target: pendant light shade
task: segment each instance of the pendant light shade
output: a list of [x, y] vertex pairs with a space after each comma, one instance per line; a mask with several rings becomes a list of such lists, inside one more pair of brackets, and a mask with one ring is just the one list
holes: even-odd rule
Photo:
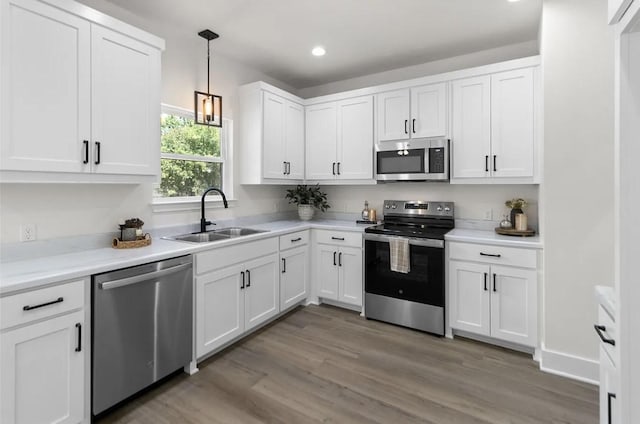
[[208, 29], [197, 34], [207, 40], [207, 92], [194, 91], [194, 103], [195, 123], [197, 124], [218, 127], [222, 127], [222, 97], [211, 93], [210, 86], [210, 41], [219, 37], [219, 35]]

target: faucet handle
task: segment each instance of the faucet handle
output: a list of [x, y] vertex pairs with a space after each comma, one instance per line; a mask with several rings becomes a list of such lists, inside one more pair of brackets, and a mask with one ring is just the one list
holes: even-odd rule
[[212, 225], [216, 225], [216, 224], [212, 222], [207, 220], [207, 221], [204, 222], [205, 226]]

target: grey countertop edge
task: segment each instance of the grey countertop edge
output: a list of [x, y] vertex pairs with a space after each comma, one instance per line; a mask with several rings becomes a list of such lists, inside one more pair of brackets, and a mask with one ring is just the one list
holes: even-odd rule
[[456, 228], [445, 235], [445, 240], [450, 241], [492, 245], [510, 247], [515, 247], [535, 249], [543, 249], [543, 242], [539, 236], [525, 237], [517, 237], [500, 235], [492, 231], [460, 228]]
[[328, 220], [307, 221], [291, 220], [283, 220], [249, 226], [266, 232], [218, 242], [199, 244], [155, 238], [150, 246], [134, 249], [115, 249], [107, 247], [17, 261], [0, 263], [0, 298], [45, 286], [114, 270], [166, 259], [173, 257], [192, 254], [212, 249], [216, 249], [309, 229], [322, 229], [363, 233], [368, 225], [358, 224], [352, 221]]

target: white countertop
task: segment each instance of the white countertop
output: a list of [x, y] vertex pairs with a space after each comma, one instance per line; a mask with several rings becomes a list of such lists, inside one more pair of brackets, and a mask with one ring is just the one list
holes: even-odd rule
[[154, 238], [150, 246], [132, 249], [116, 249], [109, 247], [76, 251], [71, 253], [55, 254], [34, 258], [0, 263], [0, 297], [49, 284], [142, 264], [169, 258], [261, 239], [312, 228], [346, 231], [361, 232], [369, 225], [357, 224], [353, 221], [323, 220], [302, 221], [298, 220], [283, 220], [246, 226], [268, 232], [209, 243], [192, 243]]
[[460, 228], [456, 228], [445, 234], [445, 240], [450, 241], [484, 244], [503, 246], [527, 248], [539, 249], [543, 249], [543, 243], [539, 236], [523, 237], [508, 236], [500, 235], [492, 231]]
[[609, 286], [602, 286], [598, 285], [600, 286], [595, 286], [595, 294], [597, 302], [601, 305], [614, 320], [615, 322], [615, 315], [616, 305], [614, 288]]

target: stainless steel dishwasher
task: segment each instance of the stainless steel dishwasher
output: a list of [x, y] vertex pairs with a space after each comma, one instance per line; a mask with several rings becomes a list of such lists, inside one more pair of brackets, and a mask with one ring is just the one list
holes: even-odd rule
[[188, 364], [192, 358], [193, 286], [192, 273], [192, 259], [189, 255], [96, 275], [92, 279], [92, 338], [93, 343], [92, 358], [92, 413], [97, 415], [155, 382]]

